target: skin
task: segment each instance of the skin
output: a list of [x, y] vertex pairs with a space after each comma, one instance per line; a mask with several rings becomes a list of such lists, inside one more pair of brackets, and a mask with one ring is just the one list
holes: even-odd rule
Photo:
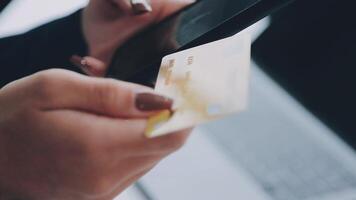
[[84, 34], [89, 47], [89, 56], [96, 59], [97, 63], [95, 68], [93, 71], [94, 75], [101, 76], [105, 74], [108, 64], [109, 64], [114, 51], [119, 47], [133, 35], [148, 26], [159, 22], [168, 16], [189, 5], [195, 2], [194, 0], [151, 0], [153, 11], [137, 15], [133, 13], [127, 0], [91, 0], [88, 6], [84, 10], [82, 20]]
[[150, 139], [145, 138], [143, 134], [147, 123], [147, 117], [153, 115], [156, 111], [142, 112], [135, 107], [135, 95], [138, 91], [152, 92], [150, 88], [114, 80], [88, 77], [67, 71], [55, 69], [41, 72], [9, 84], [0, 90], [0, 165], [0, 199], [8, 199], [12, 196], [27, 199], [111, 199], [157, 164], [160, 160], [181, 147], [189, 135], [189, 130], [158, 138]]
[[[154, 93], [151, 89], [141, 86], [109, 79], [88, 77], [64, 70], [52, 69], [15, 81], [0, 89], [0, 199], [28, 199], [32, 200], [43, 199], [55, 200], [60, 199], [72, 200], [89, 199], [98, 200], [112, 199], [156, 165], [163, 158], [180, 148], [185, 142], [191, 130], [185, 130], [155, 139], [146, 139], [143, 134], [146, 128], [147, 118], [158, 111], [145, 112], [137, 109], [135, 105], [135, 100], [137, 93], [144, 92]], [[110, 59], [113, 51], [133, 34], [145, 27], [160, 20], [191, 2], [179, 0], [152, 0], [153, 12], [135, 16], [130, 10], [129, 4], [123, 0], [91, 0], [83, 13], [83, 29], [90, 51], [90, 55], [102, 62], [98, 64], [99, 70], [106, 71], [106, 64]]]

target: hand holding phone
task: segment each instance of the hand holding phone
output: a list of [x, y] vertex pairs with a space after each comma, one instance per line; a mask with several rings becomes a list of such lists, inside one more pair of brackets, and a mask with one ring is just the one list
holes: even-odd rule
[[156, 24], [137, 34], [121, 46], [115, 53], [109, 67], [108, 76], [113, 78], [142, 84], [152, 86], [152, 83], [156, 80], [161, 60], [165, 56], [174, 52], [186, 49], [231, 36], [246, 28], [281, 7], [293, 1], [293, 0], [200, 0], [168, 18], [160, 23]]

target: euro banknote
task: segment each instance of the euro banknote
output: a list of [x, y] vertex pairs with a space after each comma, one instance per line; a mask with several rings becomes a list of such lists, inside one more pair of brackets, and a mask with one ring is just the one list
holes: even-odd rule
[[163, 111], [152, 117], [149, 120], [146, 132], [146, 136], [151, 137], [155, 137], [174, 132], [203, 123], [222, 118], [233, 113], [237, 113], [246, 109], [248, 100], [248, 91], [250, 60], [251, 39], [249, 33], [241, 33], [231, 37], [169, 55], [163, 58], [155, 89], [157, 93], [172, 98], [174, 101], [173, 111]]

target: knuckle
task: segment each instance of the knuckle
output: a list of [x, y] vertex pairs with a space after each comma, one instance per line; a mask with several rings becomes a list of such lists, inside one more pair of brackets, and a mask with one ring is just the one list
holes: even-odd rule
[[36, 97], [43, 101], [50, 101], [55, 99], [57, 95], [57, 90], [65, 83], [73, 79], [73, 73], [65, 70], [59, 69], [51, 69], [43, 71], [42, 71], [35, 74], [33, 76], [34, 81], [32, 83], [33, 92]]
[[93, 86], [93, 93], [96, 98], [97, 102], [96, 101], [97, 105], [105, 111], [112, 112], [119, 109], [120, 107], [124, 107], [126, 111], [130, 109], [130, 105], [129, 104], [131, 101], [132, 95], [117, 84], [117, 81], [111, 80], [107, 80], [102, 84]]
[[92, 89], [92, 93], [95, 97], [97, 106], [104, 110], [105, 111], [109, 111], [111, 107], [108, 102], [115, 102], [115, 101], [117, 98], [117, 93], [115, 89], [111, 83], [109, 82], [105, 82], [105, 83], [98, 85], [93, 85]]
[[51, 101], [49, 100], [53, 99], [53, 88], [57, 81], [56, 80], [52, 70], [48, 70], [46, 71], [40, 72], [36, 74], [34, 80], [33, 85], [34, 93], [36, 97], [43, 101]]

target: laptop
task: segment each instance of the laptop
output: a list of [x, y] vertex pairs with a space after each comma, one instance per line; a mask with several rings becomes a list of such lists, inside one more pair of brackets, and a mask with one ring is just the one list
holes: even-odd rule
[[217, 122], [210, 123], [197, 128], [187, 146], [164, 161], [140, 181], [140, 187], [145, 194], [145, 199], [152, 200], [194, 200], [198, 199], [211, 200], [221, 199], [228, 200], [356, 200], [356, 153], [330, 129], [308, 111], [260, 69], [257, 65], [253, 65], [251, 87], [250, 107], [248, 111]]

